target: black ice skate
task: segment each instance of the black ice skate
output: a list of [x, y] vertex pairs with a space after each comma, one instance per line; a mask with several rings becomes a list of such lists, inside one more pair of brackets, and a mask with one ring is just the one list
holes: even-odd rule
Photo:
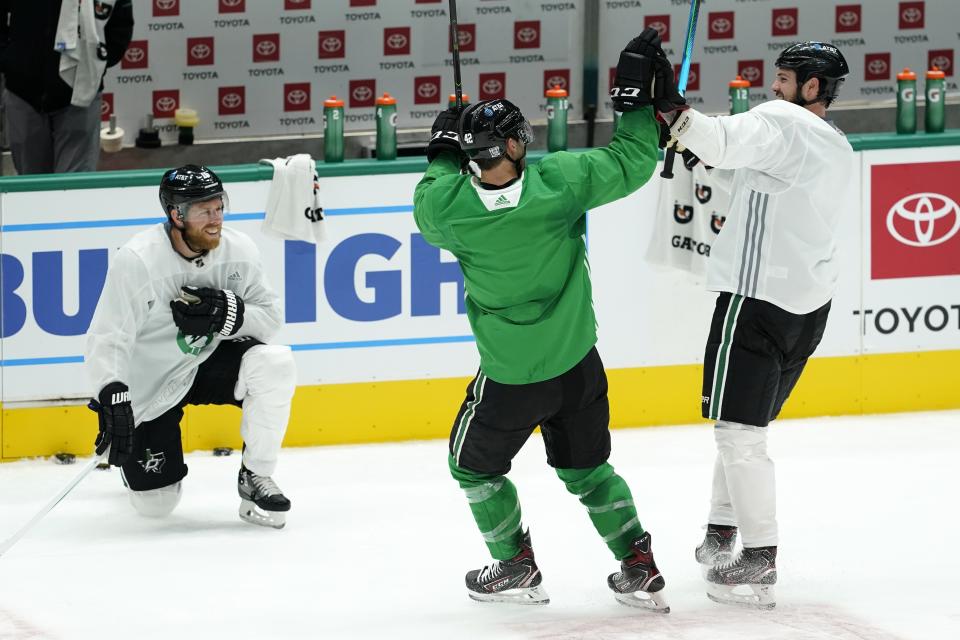
[[708, 524], [704, 540], [695, 550], [696, 561], [700, 563], [704, 578], [713, 566], [727, 564], [733, 561], [735, 544], [737, 539], [737, 528], [731, 526]]
[[718, 565], [710, 569], [706, 577], [708, 585], [707, 596], [716, 602], [768, 609], [773, 608], [776, 604], [774, 586], [777, 580], [776, 562], [777, 546], [768, 547], [744, 548], [736, 561], [723, 565]]
[[284, 527], [286, 513], [290, 508], [291, 504], [273, 480], [269, 477], [255, 474], [242, 465], [238, 477], [238, 492], [241, 498], [239, 513], [241, 519], [254, 524], [280, 529]]
[[628, 606], [646, 609], [660, 613], [669, 613], [670, 609], [662, 593], [665, 582], [656, 566], [652, 553], [650, 532], [646, 532], [631, 543], [631, 555], [621, 561], [621, 571], [608, 576], [608, 586], [613, 590], [618, 601]]
[[469, 597], [478, 601], [544, 605], [549, 603], [549, 596], [541, 586], [542, 576], [536, 564], [531, 545], [529, 529], [523, 536], [519, 553], [511, 559], [503, 561], [496, 561], [480, 570], [469, 571], [465, 578]]

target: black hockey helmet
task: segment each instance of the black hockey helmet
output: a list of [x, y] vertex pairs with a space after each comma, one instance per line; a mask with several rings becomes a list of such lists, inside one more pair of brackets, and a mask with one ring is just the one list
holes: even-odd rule
[[794, 44], [783, 50], [775, 62], [775, 67], [791, 69], [796, 72], [798, 89], [813, 76], [820, 80], [820, 89], [816, 101], [823, 101], [828, 107], [837, 97], [839, 86], [849, 72], [848, 64], [839, 49], [832, 44], [812, 41]]
[[221, 180], [213, 171], [206, 167], [198, 165], [189, 164], [178, 168], [169, 170], [162, 176], [159, 192], [160, 201], [165, 213], [170, 216], [170, 209], [176, 209], [179, 220], [183, 220], [190, 204], [210, 200], [217, 197], [222, 197], [225, 212], [227, 208], [226, 197]]
[[506, 99], [495, 99], [477, 102], [466, 107], [460, 118], [459, 129], [460, 145], [464, 152], [473, 160], [484, 159], [495, 159], [506, 155], [507, 139], [512, 138], [526, 145], [534, 141], [532, 128], [518, 107]]

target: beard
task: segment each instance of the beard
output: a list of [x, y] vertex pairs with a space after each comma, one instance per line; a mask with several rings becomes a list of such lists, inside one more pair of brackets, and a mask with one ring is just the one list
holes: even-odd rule
[[204, 232], [206, 229], [215, 228], [219, 229], [221, 227], [214, 225], [208, 225], [207, 227], [191, 228], [189, 226], [181, 230], [182, 235], [189, 248], [198, 251], [207, 251], [215, 249], [219, 245], [220, 239], [220, 235], [212, 236]]

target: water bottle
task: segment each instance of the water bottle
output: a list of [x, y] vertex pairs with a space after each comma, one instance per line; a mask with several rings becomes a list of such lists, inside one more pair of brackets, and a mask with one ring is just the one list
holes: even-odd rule
[[552, 87], [545, 92], [547, 103], [546, 111], [548, 128], [547, 145], [549, 153], [567, 149], [567, 137], [568, 95], [566, 90], [558, 87]]
[[343, 127], [344, 115], [344, 102], [335, 96], [332, 96], [323, 102], [324, 150], [324, 163], [343, 162], [344, 146], [344, 131]]
[[916, 114], [916, 74], [908, 68], [904, 68], [897, 76], [897, 111], [896, 130], [898, 134], [912, 134], [916, 132], [917, 119]]
[[394, 160], [397, 156], [397, 142], [396, 131], [398, 119], [396, 101], [389, 93], [385, 92], [382, 96], [376, 99], [376, 154], [377, 160]]
[[745, 112], [749, 110], [749, 92], [750, 82], [738, 74], [733, 81], [729, 81], [729, 92], [730, 114], [733, 115]]
[[926, 103], [925, 114], [925, 129], [927, 133], [940, 133], [944, 131], [945, 114], [944, 109], [945, 98], [944, 94], [945, 76], [944, 72], [936, 66], [926, 72], [925, 99]]

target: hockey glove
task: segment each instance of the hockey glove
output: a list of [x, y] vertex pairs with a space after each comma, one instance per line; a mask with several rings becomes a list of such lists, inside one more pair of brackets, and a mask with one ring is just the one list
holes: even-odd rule
[[217, 333], [225, 337], [234, 336], [242, 326], [244, 313], [244, 301], [232, 291], [201, 287], [183, 286], [179, 297], [169, 303], [175, 324], [185, 335], [204, 336]]
[[665, 58], [656, 60], [655, 79], [655, 86], [653, 104], [660, 117], [672, 125], [683, 110], [690, 109], [684, 98], [679, 92], [672, 65]]
[[466, 156], [460, 146], [458, 131], [460, 114], [454, 106], [441, 112], [437, 117], [431, 129], [431, 139], [426, 148], [426, 153], [429, 163], [444, 151], [450, 151], [454, 153], [462, 165], [466, 160]]
[[104, 387], [100, 392], [97, 400], [91, 400], [88, 407], [98, 413], [99, 421], [99, 431], [95, 444], [97, 455], [102, 455], [109, 446], [108, 464], [115, 466], [122, 466], [133, 452], [134, 417], [129, 397], [128, 387], [120, 382], [112, 382]]
[[632, 111], [651, 104], [655, 89], [654, 81], [659, 61], [667, 62], [661, 47], [661, 38], [655, 29], [647, 28], [637, 37], [630, 41], [620, 55], [613, 86], [610, 91], [610, 96], [616, 110], [621, 112]]

